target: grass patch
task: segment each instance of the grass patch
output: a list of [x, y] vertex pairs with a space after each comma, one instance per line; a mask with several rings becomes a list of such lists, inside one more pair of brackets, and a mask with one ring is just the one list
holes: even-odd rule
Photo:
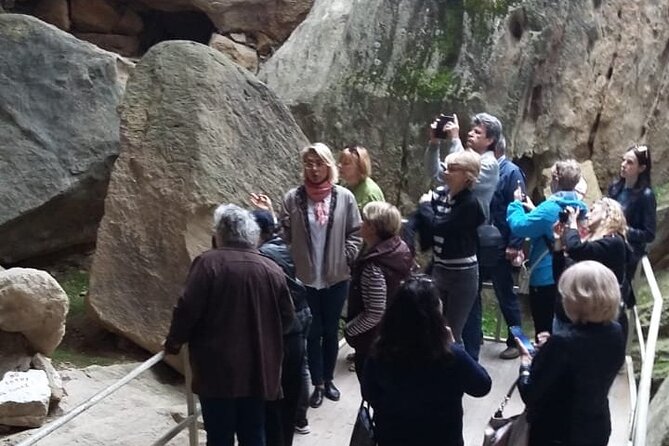
[[74, 350], [65, 345], [61, 345], [54, 352], [51, 358], [56, 366], [63, 366], [81, 368], [93, 365], [108, 366], [119, 362], [117, 358], [104, 357], [100, 356], [96, 356]]
[[56, 278], [57, 280], [68, 296], [70, 305], [68, 315], [68, 319], [85, 314], [85, 297], [88, 291], [89, 275], [86, 271], [75, 269], [71, 269], [63, 273]]

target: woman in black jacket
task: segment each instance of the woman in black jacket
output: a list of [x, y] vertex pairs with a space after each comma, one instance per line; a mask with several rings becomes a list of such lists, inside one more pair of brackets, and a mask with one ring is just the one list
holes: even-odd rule
[[[620, 287], [623, 302], [627, 301], [631, 289], [628, 278], [627, 269], [627, 262], [632, 255], [631, 249], [626, 241], [627, 227], [626, 220], [622, 208], [619, 203], [610, 198], [601, 198], [592, 205], [580, 233], [577, 218], [577, 212], [571, 208], [566, 208], [569, 218], [565, 225], [559, 222], [554, 225], [554, 234], [553, 273], [555, 281], [559, 281], [561, 275], [565, 268], [576, 262], [587, 260], [594, 260], [601, 263], [613, 271]], [[554, 330], [569, 322], [560, 301], [556, 303]], [[620, 321], [626, 331], [627, 321], [623, 310]]]
[[610, 416], [607, 395], [618, 371], [623, 364], [625, 351], [621, 326], [616, 322], [620, 301], [620, 292], [617, 279], [611, 270], [597, 261], [581, 261], [564, 271], [558, 285], [565, 311], [572, 323], [564, 330], [549, 336], [533, 359], [521, 342], [517, 341], [521, 354], [521, 364], [518, 385], [521, 396], [527, 407], [527, 418], [530, 425], [529, 446], [606, 446], [611, 432]]
[[432, 275], [444, 303], [444, 314], [457, 342], [462, 343], [462, 331], [477, 296], [479, 283], [477, 250], [478, 246], [477, 228], [484, 222], [485, 218], [481, 205], [471, 191], [478, 178], [480, 169], [480, 157], [475, 151], [467, 150], [449, 154], [442, 165], [446, 187], [437, 187], [434, 192], [421, 196], [419, 211], [424, 221], [429, 222], [432, 237], [433, 259]]
[[486, 370], [471, 358], [460, 345], [454, 343], [441, 312], [441, 303], [437, 290], [429, 276], [409, 279], [402, 285], [388, 307], [379, 328], [379, 337], [364, 367], [362, 386], [363, 398], [369, 402], [374, 410], [375, 433], [379, 446], [463, 446], [462, 421], [463, 417], [462, 398], [464, 393], [477, 397], [485, 396], [491, 389], [491, 380]]
[[[627, 222], [628, 228], [627, 239], [634, 251], [634, 257], [629, 264], [629, 272], [630, 280], [635, 274], [638, 263], [646, 252], [646, 245], [654, 240], [656, 231], [656, 198], [651, 186], [651, 158], [650, 149], [644, 145], [639, 146], [635, 145], [627, 150], [623, 156], [620, 171], [620, 178], [608, 188], [608, 196], [621, 203]], [[627, 304], [631, 306], [635, 304], [633, 291]]]

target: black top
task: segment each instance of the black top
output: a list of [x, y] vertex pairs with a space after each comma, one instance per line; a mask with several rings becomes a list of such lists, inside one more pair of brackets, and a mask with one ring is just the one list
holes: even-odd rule
[[475, 197], [470, 189], [464, 189], [451, 198], [448, 194], [448, 188], [440, 187], [434, 190], [431, 203], [421, 203], [419, 211], [424, 219], [431, 222], [431, 230], [433, 241], [434, 264], [449, 268], [460, 268], [475, 265], [478, 246], [477, 228], [486, 220], [479, 201]]
[[485, 396], [491, 389], [491, 379], [485, 369], [477, 363], [458, 345], [451, 345], [454, 357], [448, 364], [442, 361], [424, 365], [408, 364], [392, 364], [382, 363], [370, 356], [363, 370], [362, 395], [373, 407], [376, 426], [375, 432], [380, 446], [404, 446], [408, 445], [435, 446], [463, 446], [462, 423], [463, 414], [462, 399], [464, 393], [477, 397]]
[[290, 293], [295, 311], [297, 316], [291, 325], [284, 327], [284, 334], [286, 335], [303, 333], [305, 325], [305, 319], [311, 318], [306, 297], [306, 289], [300, 280], [296, 278], [294, 263], [290, 251], [285, 242], [279, 236], [275, 236], [264, 242], [258, 249], [261, 254], [269, 258], [282, 268]]
[[[553, 274], [555, 282], [558, 282], [563, 271], [574, 263], [586, 260], [593, 260], [601, 263], [612, 271], [615, 275], [621, 290], [621, 297], [628, 304], [630, 285], [627, 272], [627, 263], [630, 259], [631, 252], [622, 236], [617, 234], [606, 236], [600, 239], [591, 241], [582, 241], [577, 229], [566, 227], [564, 252], [556, 251], [553, 255]], [[568, 322], [559, 299], [556, 306], [556, 316], [562, 320]]]
[[619, 182], [612, 185], [608, 191], [608, 196], [619, 202], [623, 208], [624, 214], [627, 221], [628, 229], [627, 238], [637, 257], [640, 258], [645, 254], [646, 248], [646, 244], [654, 240], [656, 232], [656, 199], [654, 193], [650, 187], [642, 189], [638, 189], [625, 188], [623, 182]]
[[532, 363], [529, 376], [521, 376], [519, 380], [520, 394], [527, 407], [527, 414], [530, 425], [530, 446], [541, 446], [560, 444], [572, 446], [591, 445], [606, 445], [611, 431], [610, 416], [607, 395], [618, 371], [624, 362], [625, 346], [621, 327], [617, 322], [604, 324], [572, 324], [563, 332], [552, 335], [539, 350]]

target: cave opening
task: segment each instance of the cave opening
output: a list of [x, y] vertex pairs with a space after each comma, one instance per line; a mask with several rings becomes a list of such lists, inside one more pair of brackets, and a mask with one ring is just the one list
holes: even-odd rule
[[163, 41], [174, 40], [186, 40], [193, 41], [204, 44], [208, 44], [212, 33], [216, 32], [216, 27], [206, 14], [201, 12], [189, 11], [169, 12], [154, 10], [149, 10], [141, 13], [145, 26], [144, 31], [141, 36], [140, 45], [139, 49], [141, 54], [145, 53], [150, 47]]

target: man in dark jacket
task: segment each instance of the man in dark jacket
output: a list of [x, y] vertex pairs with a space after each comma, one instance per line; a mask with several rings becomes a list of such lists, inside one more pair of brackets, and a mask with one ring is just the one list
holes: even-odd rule
[[[522, 250], [523, 239], [518, 237], [512, 237], [506, 218], [508, 204], [514, 201], [514, 192], [519, 186], [524, 194], [526, 190], [524, 174], [519, 167], [506, 157], [506, 141], [503, 135], [498, 142], [495, 152], [500, 168], [499, 180], [490, 205], [490, 210], [493, 224], [498, 228], [506, 244], [505, 258], [500, 259], [496, 267], [491, 268], [490, 275], [501, 312], [508, 327], [521, 325], [521, 313], [518, 298], [514, 290], [514, 281], [511, 260], [517, 256], [519, 251]], [[513, 359], [519, 356], [514, 337], [509, 331], [506, 342], [507, 348], [499, 354], [502, 359]]]
[[306, 337], [312, 318], [306, 297], [306, 290], [302, 283], [295, 276], [295, 269], [292, 257], [286, 243], [275, 233], [276, 227], [273, 214], [265, 210], [256, 210], [252, 213], [260, 229], [260, 244], [258, 248], [261, 253], [274, 261], [284, 272], [293, 302], [296, 318], [291, 326], [284, 327], [284, 353], [281, 383], [284, 395], [283, 400], [267, 403], [267, 421], [266, 425], [267, 441], [267, 446], [291, 446], [295, 426], [302, 428], [309, 425], [306, 419], [307, 402], [309, 391], [309, 375], [306, 371], [306, 380], [303, 379], [306, 366]]
[[177, 354], [182, 344], [190, 343], [190, 363], [193, 370], [192, 391], [199, 395], [209, 445], [233, 446], [235, 433], [240, 446], [265, 446], [265, 402], [282, 398], [280, 378], [283, 352], [283, 331], [293, 323], [294, 311], [283, 271], [271, 260], [260, 254], [256, 248], [260, 230], [250, 213], [234, 205], [221, 205], [214, 212], [215, 248], [197, 256], [191, 265], [184, 291], [174, 309], [171, 326], [164, 345], [166, 354]]

